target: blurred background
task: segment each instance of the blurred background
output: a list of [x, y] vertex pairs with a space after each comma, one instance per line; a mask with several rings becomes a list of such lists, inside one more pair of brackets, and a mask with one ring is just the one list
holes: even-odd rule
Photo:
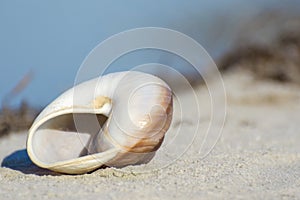
[[[29, 0], [25, 1], [17, 0], [1, 0], [0, 5], [0, 67], [1, 71], [0, 86], [0, 100], [10, 107], [18, 107], [24, 101], [36, 107], [43, 107], [55, 98], [62, 92], [73, 85], [77, 70], [88, 53], [99, 43], [112, 35], [129, 29], [148, 26], [174, 29], [188, 35], [200, 43], [215, 60], [223, 59], [224, 55], [232, 50], [239, 42], [243, 44], [244, 39], [268, 43], [268, 38], [272, 38], [272, 34], [280, 29], [287, 18], [293, 18], [300, 9], [300, 0], [255, 0], [251, 1], [231, 0], [224, 1], [220, 0], [211, 1], [207, 0], [201, 1], [194, 0], [184, 1], [176, 0], [148, 1], [141, 0], [123, 1], [101, 1], [95, 0], [85, 1], [57, 0], [47, 1]], [[123, 70], [129, 67], [149, 62], [162, 62], [170, 65], [178, 63], [175, 58], [166, 55], [165, 59], [161, 59], [161, 52], [147, 53], [133, 54], [116, 64], [115, 70]], [[184, 65], [180, 64], [179, 69], [185, 71]], [[225, 61], [230, 62], [232, 57]]]

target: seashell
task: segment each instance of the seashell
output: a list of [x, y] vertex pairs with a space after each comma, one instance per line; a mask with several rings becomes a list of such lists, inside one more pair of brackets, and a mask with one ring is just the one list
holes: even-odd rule
[[29, 131], [27, 142], [27, 151], [30, 158], [34, 163], [40, 167], [49, 169], [57, 172], [71, 174], [79, 174], [89, 172], [104, 166], [123, 167], [123, 166], [147, 163], [151, 160], [162, 143], [164, 136], [170, 125], [172, 118], [173, 109], [172, 94], [171, 90], [167, 84], [156, 76], [140, 72], [131, 71], [129, 72], [120, 72], [108, 74], [101, 77], [84, 82], [68, 90], [62, 94], [45, 108], [35, 120]]

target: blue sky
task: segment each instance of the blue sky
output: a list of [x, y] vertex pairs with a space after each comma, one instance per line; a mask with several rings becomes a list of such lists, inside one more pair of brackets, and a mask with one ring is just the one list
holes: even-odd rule
[[[0, 5], [0, 67], [1, 71], [0, 84], [0, 101], [30, 69], [34, 72], [34, 78], [25, 90], [11, 103], [16, 105], [23, 98], [33, 105], [44, 106], [66, 89], [72, 86], [77, 71], [84, 58], [97, 44], [114, 34], [133, 28], [150, 26], [170, 28], [184, 33], [197, 40], [214, 57], [218, 56], [228, 47], [234, 36], [233, 32], [242, 19], [253, 16], [264, 8], [273, 7], [284, 8], [284, 3], [278, 0], [248, 1], [229, 0], [225, 1], [193, 0], [186, 1], [174, 0], [148, 1], [142, 0], [112, 1], [88, 0], [90, 1], [56, 0], [47, 1], [29, 0], [25, 1], [19, 0], [1, 0]], [[132, 60], [128, 59], [121, 64], [130, 65]], [[139, 56], [139, 61], [143, 63], [143, 57]], [[220, 28], [220, 19], [224, 27]], [[290, 4], [297, 1], [286, 1]]]

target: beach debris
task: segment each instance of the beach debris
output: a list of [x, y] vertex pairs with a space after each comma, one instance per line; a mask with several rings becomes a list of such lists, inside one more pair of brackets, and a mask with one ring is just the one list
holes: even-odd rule
[[240, 30], [240, 38], [236, 39], [235, 46], [220, 59], [218, 63], [219, 68], [223, 71], [226, 71], [234, 69], [241, 69], [249, 71], [259, 78], [273, 80], [281, 82], [290, 82], [300, 84], [300, 16], [291, 16], [287, 14], [282, 14], [275, 12], [266, 13], [258, 16], [248, 23], [246, 23], [245, 28]]
[[19, 106], [15, 107], [11, 105], [12, 100], [18, 95], [29, 85], [32, 80], [34, 75], [32, 70], [31, 70], [25, 74], [20, 81], [18, 81], [16, 85], [10, 90], [8, 94], [6, 94], [2, 100], [2, 106], [0, 110], [0, 137], [5, 136], [12, 132], [17, 133], [24, 130], [28, 130], [36, 116], [37, 116], [40, 110], [36, 108], [30, 107], [26, 101], [22, 101]]
[[20, 105], [19, 107], [15, 108], [7, 107], [3, 107], [1, 111], [0, 112], [0, 137], [6, 136], [12, 132], [14, 133], [18, 133], [24, 130], [28, 130], [32, 124], [34, 120], [38, 114], [40, 110], [35, 108], [30, 107], [24, 100]]

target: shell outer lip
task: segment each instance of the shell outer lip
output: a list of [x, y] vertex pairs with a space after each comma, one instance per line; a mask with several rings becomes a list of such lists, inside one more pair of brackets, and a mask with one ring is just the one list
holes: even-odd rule
[[102, 166], [106, 163], [111, 160], [119, 153], [119, 149], [115, 148], [111, 149], [103, 152], [85, 156], [68, 160], [66, 161], [56, 162], [56, 163], [52, 165], [47, 165], [43, 167], [49, 169], [51, 169], [50, 170], [62, 173], [71, 174], [81, 174], [89, 172], [94, 170]]

